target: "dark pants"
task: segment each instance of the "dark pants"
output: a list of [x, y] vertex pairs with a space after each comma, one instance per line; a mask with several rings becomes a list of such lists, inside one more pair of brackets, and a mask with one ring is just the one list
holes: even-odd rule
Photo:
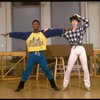
[[46, 60], [44, 55], [43, 52], [33, 52], [29, 53], [29, 56], [27, 62], [25, 71], [23, 72], [21, 81], [25, 82], [28, 78], [32, 70], [32, 68], [33, 68], [35, 63], [39, 64], [41, 68], [45, 74], [48, 79], [49, 80], [53, 79], [53, 77], [51, 73], [49, 68], [48, 68]]

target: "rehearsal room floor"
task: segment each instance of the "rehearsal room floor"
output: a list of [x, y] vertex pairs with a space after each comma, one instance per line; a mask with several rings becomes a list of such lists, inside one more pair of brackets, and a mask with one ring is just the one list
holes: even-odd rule
[[[34, 78], [27, 80], [26, 85], [25, 83], [25, 88], [21, 91], [17, 93], [13, 91], [16, 89], [16, 88], [19, 82], [18, 78], [17, 80], [0, 80], [0, 98], [28, 98], [34, 99], [36, 98], [40, 99], [47, 98], [51, 99], [56, 98], [61, 99], [61, 98], [63, 99], [68, 98], [66, 99], [71, 98], [100, 98], [100, 78], [97, 78], [91, 77], [91, 91], [86, 91], [84, 85], [83, 81], [83, 77], [81, 77], [80, 81], [79, 79], [76, 75], [75, 77], [71, 77], [69, 86], [67, 90], [65, 91], [58, 91], [58, 92], [53, 90], [53, 89], [50, 88], [50, 85], [46, 78], [40, 77], [38, 81], [34, 80], [36, 79]], [[57, 81], [57, 85], [60, 89], [62, 86], [63, 79], [62, 77], [58, 77], [56, 83]]]

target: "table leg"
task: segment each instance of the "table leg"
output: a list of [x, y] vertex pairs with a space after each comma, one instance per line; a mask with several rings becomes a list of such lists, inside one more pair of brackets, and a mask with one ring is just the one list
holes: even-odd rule
[[3, 80], [4, 71], [3, 62], [3, 56], [1, 56], [1, 76]]

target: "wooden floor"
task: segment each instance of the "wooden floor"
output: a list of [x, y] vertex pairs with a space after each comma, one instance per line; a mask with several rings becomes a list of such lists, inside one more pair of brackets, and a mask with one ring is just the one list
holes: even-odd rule
[[[91, 77], [91, 91], [86, 91], [84, 85], [83, 80], [83, 76], [80, 81], [78, 77], [71, 77], [69, 87], [69, 89], [63, 92], [64, 91], [58, 91], [60, 92], [55, 91], [52, 89], [51, 88], [49, 83], [46, 78], [39, 78], [39, 80], [37, 81], [33, 78], [34, 79], [30, 79], [26, 82], [25, 87], [23, 90], [17, 93], [14, 92], [14, 91], [16, 88], [19, 82], [19, 80], [0, 80], [0, 98], [31, 98], [33, 99], [38, 98], [42, 98], [40, 99], [45, 98], [100, 98], [100, 78], [95, 78]], [[62, 86], [63, 78], [57, 78], [57, 84], [60, 89]]]

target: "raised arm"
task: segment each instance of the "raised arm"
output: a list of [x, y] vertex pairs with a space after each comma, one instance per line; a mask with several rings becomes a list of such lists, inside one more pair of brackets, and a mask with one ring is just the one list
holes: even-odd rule
[[82, 31], [83, 30], [84, 30], [89, 27], [89, 19], [86, 18], [77, 14], [75, 14], [79, 19], [83, 21], [83, 25], [80, 27]]
[[46, 38], [57, 36], [61, 36], [61, 33], [62, 35], [65, 31], [64, 28], [57, 28], [59, 29], [55, 28], [57, 29], [49, 29], [42, 33], [44, 34]]
[[25, 40], [27, 39], [32, 32], [10, 32], [8, 33], [0, 34], [5, 37], [8, 35], [10, 36], [8, 37], [15, 38]]

